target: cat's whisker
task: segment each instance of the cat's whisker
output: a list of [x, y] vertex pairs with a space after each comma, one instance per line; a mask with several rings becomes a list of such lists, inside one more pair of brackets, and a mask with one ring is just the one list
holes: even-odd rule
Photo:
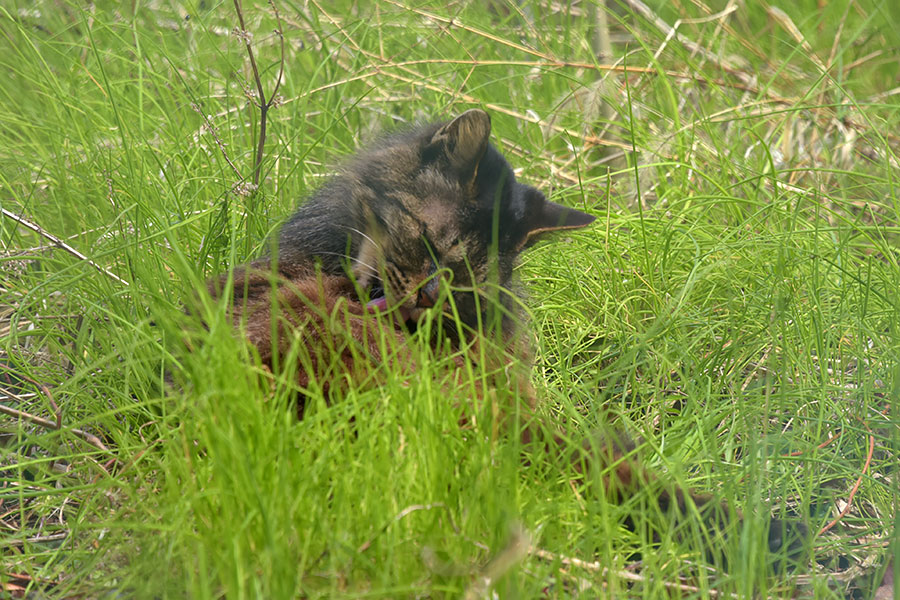
[[357, 233], [372, 243], [375, 247], [380, 249], [380, 245], [371, 237], [362, 231], [354, 227], [347, 225], [340, 225], [344, 228], [350, 231]]
[[380, 276], [378, 270], [373, 266], [357, 258], [341, 253], [323, 251], [319, 251], [318, 255], [328, 255], [346, 259], [357, 265], [368, 269], [368, 274], [376, 277]]

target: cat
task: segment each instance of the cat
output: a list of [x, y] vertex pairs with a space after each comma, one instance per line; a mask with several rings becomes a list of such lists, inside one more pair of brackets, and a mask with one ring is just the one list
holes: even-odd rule
[[[383, 368], [415, 370], [416, 354], [410, 350], [413, 333], [428, 315], [452, 312], [452, 317], [440, 319], [434, 348], [449, 351], [460, 373], [468, 362], [500, 374], [490, 384], [513, 390], [521, 405], [500, 407], [523, 420], [516, 428], [511, 417], [504, 419], [507, 429], [519, 431], [525, 448], [564, 455], [583, 474], [594, 461], [604, 467], [604, 486], [610, 496], [620, 499], [655, 477], [628, 457], [634, 446], [625, 435], [588, 436], [575, 451], [552, 424], [542, 422], [527, 374], [512, 368], [487, 369], [530, 362], [529, 341], [512, 272], [519, 255], [536, 242], [561, 231], [586, 227], [595, 221], [595, 216], [548, 200], [537, 188], [518, 182], [510, 165], [490, 142], [491, 120], [486, 112], [472, 108], [449, 121], [414, 128], [384, 137], [368, 150], [356, 155], [282, 226], [272, 254], [210, 281], [209, 292], [218, 298], [230, 288], [233, 324], [256, 350], [263, 365], [277, 370], [285, 357], [296, 356], [297, 381], [302, 390], [317, 385], [328, 396], [337, 395], [346, 381], [371, 382]], [[727, 526], [729, 509], [709, 496], [686, 491], [672, 485], [661, 485], [657, 497], [660, 508], [686, 513], [691, 502], [706, 515], [706, 524], [719, 530]], [[796, 557], [802, 548], [803, 526], [772, 520], [768, 541], [772, 551], [785, 547]], [[476, 393], [487, 398], [491, 391], [483, 388]], [[302, 393], [297, 412], [303, 417]]]
[[[513, 267], [520, 252], [550, 232], [588, 226], [596, 217], [547, 200], [539, 190], [517, 182], [510, 166], [489, 141], [491, 126], [487, 112], [471, 109], [448, 123], [431, 125], [385, 137], [375, 148], [352, 159], [341, 172], [310, 198], [280, 230], [276, 254], [235, 270], [233, 278], [234, 320], [244, 320], [244, 333], [267, 366], [289, 347], [290, 331], [302, 330], [307, 337], [305, 348], [321, 346], [328, 351], [312, 356], [298, 375], [303, 388], [314, 378], [328, 386], [328, 378], [316, 371], [321, 361], [340, 346], [327, 323], [337, 308], [345, 314], [349, 336], [365, 345], [364, 357], [352, 355], [353, 343], [343, 346], [344, 367], [352, 370], [359, 363], [378, 363], [382, 355], [374, 312], [387, 313], [411, 330], [442, 296], [451, 296], [458, 319], [448, 320], [447, 337], [459, 340], [458, 324], [484, 338], [484, 324], [495, 318], [499, 325], [497, 333], [509, 345], [520, 331], [519, 301], [511, 285]], [[271, 293], [279, 296], [278, 339], [272, 341]], [[391, 334], [406, 364], [412, 359], [403, 350], [407, 337], [398, 329]], [[211, 281], [209, 290], [217, 297], [229, 280], [226, 276]], [[493, 278], [494, 298], [480, 287]]]

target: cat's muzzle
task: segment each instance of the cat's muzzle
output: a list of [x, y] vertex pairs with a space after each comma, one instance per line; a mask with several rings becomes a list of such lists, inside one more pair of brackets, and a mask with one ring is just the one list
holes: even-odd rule
[[416, 297], [416, 302], [415, 306], [418, 308], [433, 308], [437, 303], [438, 298], [440, 294], [440, 277], [433, 276], [419, 288]]
[[435, 275], [423, 283], [415, 292], [414, 298], [409, 297], [403, 302], [394, 306], [389, 306], [387, 295], [379, 288], [372, 289], [377, 295], [366, 304], [369, 309], [376, 309], [381, 312], [387, 312], [392, 309], [396, 309], [401, 321], [405, 322], [410, 320], [417, 321], [424, 312], [437, 306], [441, 291], [441, 278]]

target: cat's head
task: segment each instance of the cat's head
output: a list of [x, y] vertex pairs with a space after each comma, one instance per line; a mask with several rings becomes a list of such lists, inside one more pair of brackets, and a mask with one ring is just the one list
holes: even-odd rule
[[[414, 321], [450, 291], [462, 322], [474, 328], [485, 311], [482, 298], [492, 290], [507, 291], [517, 255], [545, 233], [587, 226], [596, 217], [549, 201], [536, 188], [517, 182], [510, 165], [490, 143], [491, 121], [486, 112], [474, 108], [447, 122], [430, 125], [385, 138], [370, 151], [359, 156], [294, 218], [298, 221], [313, 218], [314, 211], [329, 213], [332, 220], [347, 219], [348, 223], [334, 223], [333, 228], [342, 231], [340, 252], [349, 257], [357, 283], [369, 293], [370, 304], [382, 309], [397, 307], [404, 316]], [[317, 244], [313, 239], [321, 231], [301, 231], [298, 224], [284, 229], [295, 237], [281, 244]], [[309, 253], [325, 263], [332, 258], [314, 250]]]
[[360, 183], [376, 191], [367, 204], [366, 228], [355, 254], [354, 274], [360, 286], [368, 289], [372, 303], [380, 307], [400, 306], [406, 315], [415, 321], [423, 311], [435, 305], [444, 289], [452, 290], [459, 315], [467, 325], [475, 326], [483, 306], [473, 297], [476, 289], [483, 293], [492, 284], [505, 288], [509, 284], [516, 256], [541, 235], [556, 230], [584, 227], [595, 220], [591, 215], [548, 201], [538, 189], [518, 182], [509, 164], [489, 142], [491, 123], [487, 113], [473, 108], [447, 123], [434, 125], [385, 141], [383, 146], [364, 158], [353, 171], [361, 178]]

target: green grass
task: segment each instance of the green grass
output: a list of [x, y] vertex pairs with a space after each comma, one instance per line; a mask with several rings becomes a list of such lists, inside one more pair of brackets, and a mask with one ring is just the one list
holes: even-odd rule
[[[900, 565], [896, 522], [900, 376], [900, 214], [897, 80], [900, 39], [894, 2], [788, 2], [782, 14], [750, 1], [714, 18], [697, 3], [651, 3], [659, 20], [678, 25], [678, 38], [618, 4], [609, 14], [614, 58], [597, 61], [589, 9], [553, 3], [276, 2], [285, 39], [285, 78], [271, 114], [259, 193], [235, 193], [240, 177], [251, 178], [260, 117], [244, 94], [255, 87], [232, 4], [1, 2], [0, 7], [0, 206], [67, 243], [124, 284], [5, 215], [0, 221], [0, 403], [50, 420], [59, 406], [61, 430], [0, 416], [0, 584], [15, 595], [24, 587], [42, 597], [522, 597], [710, 597], [714, 592], [763, 597], [872, 598], [890, 555]], [[445, 363], [425, 356], [415, 377], [385, 372], [383, 387], [352, 389], [330, 407], [317, 397], [302, 422], [292, 417], [290, 378], [262, 374], [247, 349], [231, 335], [221, 306], [207, 306], [208, 330], [186, 318], [182, 308], [206, 278], [261, 253], [267, 237], [348, 153], [392, 126], [451, 115], [476, 105], [492, 113], [495, 142], [527, 181], [599, 217], [596, 225], [530, 251], [520, 267], [537, 342], [533, 380], [545, 407], [575, 439], [612, 425], [642, 439], [638, 459], [671, 481], [727, 499], [747, 517], [726, 540], [711, 543], [727, 555], [728, 569], [705, 570], [703, 533], [690, 521], [674, 532], [652, 508], [653, 485], [619, 505], [606, 501], [595, 477], [574, 486], [568, 468], [541, 456], [525, 462], [515, 438], [493, 435], [489, 413], [471, 430], [457, 427], [457, 406], [471, 401], [471, 388], [447, 384]], [[763, 537], [770, 514], [801, 517], [816, 531], [835, 518], [860, 480], [848, 511], [832, 529], [811, 539], [809, 566], [769, 576]], [[279, 68], [278, 25], [268, 4], [246, 4], [244, 11], [267, 94]], [[102, 437], [106, 453], [80, 440], [74, 428]], [[626, 514], [637, 522], [637, 534], [621, 526]]]

